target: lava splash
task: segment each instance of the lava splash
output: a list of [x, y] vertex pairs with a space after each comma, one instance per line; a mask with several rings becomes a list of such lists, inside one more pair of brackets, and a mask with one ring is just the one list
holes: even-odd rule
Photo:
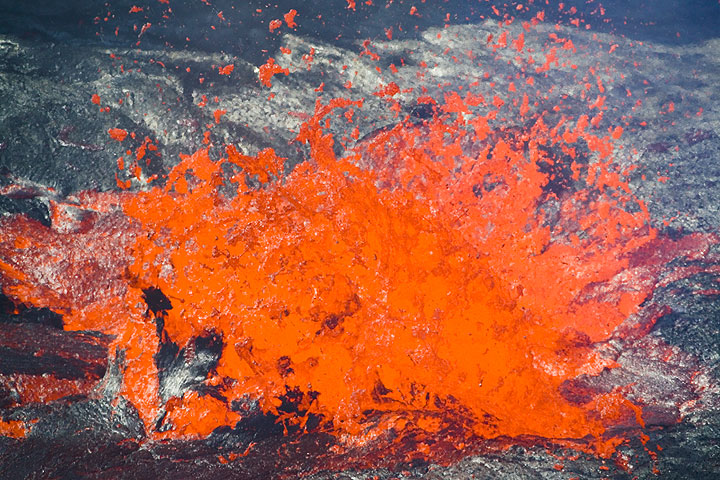
[[[207, 148], [182, 158], [163, 184], [138, 193], [84, 193], [53, 205], [52, 228], [22, 217], [2, 218], [3, 237], [0, 246], [3, 293], [19, 304], [47, 308], [61, 315], [65, 330], [101, 332], [111, 337], [109, 349], [122, 374], [122, 394], [137, 410], [150, 438], [198, 438], [252, 415], [238, 406], [252, 402], [287, 428], [331, 432], [346, 446], [382, 444], [389, 437], [411, 432], [416, 446], [429, 452], [439, 432], [454, 432], [445, 447], [462, 451], [474, 439], [542, 437], [607, 456], [623, 440], [605, 432], [616, 424], [643, 425], [641, 409], [616, 392], [591, 394], [581, 403], [564, 398], [561, 385], [580, 375], [594, 375], [618, 365], [598, 348], [649, 294], [647, 283], [626, 278], [631, 255], [654, 238], [645, 205], [633, 196], [613, 155], [620, 128], [601, 137], [589, 132], [588, 117], [548, 125], [541, 114], [520, 129], [492, 128], [492, 115], [467, 118], [461, 112], [485, 99], [454, 95], [434, 107], [432, 118], [404, 121], [361, 142], [341, 158], [334, 153], [334, 137], [326, 131], [332, 112], [363, 105], [343, 98], [318, 104], [296, 139], [310, 146], [311, 158], [286, 174], [283, 160], [269, 149], [250, 157], [227, 145], [224, 158], [213, 160]], [[170, 366], [161, 359], [169, 351], [189, 357], [202, 348], [216, 353], [199, 377], [174, 386], [165, 381]]]

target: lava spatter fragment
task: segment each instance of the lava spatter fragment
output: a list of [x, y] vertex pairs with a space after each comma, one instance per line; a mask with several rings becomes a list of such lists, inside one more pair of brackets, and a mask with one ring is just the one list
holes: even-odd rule
[[271, 80], [274, 75], [278, 74], [283, 73], [288, 76], [290, 69], [284, 68], [277, 64], [274, 58], [268, 58], [267, 62], [259, 67], [259, 79], [262, 84], [268, 88], [272, 86]]

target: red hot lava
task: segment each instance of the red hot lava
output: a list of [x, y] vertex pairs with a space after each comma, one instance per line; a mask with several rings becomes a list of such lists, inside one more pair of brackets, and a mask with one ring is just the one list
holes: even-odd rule
[[[270, 148], [250, 157], [227, 145], [224, 158], [213, 162], [206, 148], [184, 157], [161, 184], [139, 192], [80, 193], [64, 202], [54, 202], [51, 229], [23, 217], [3, 217], [0, 247], [3, 293], [18, 303], [47, 308], [63, 316], [65, 330], [96, 331], [113, 336], [109, 350], [122, 369], [122, 394], [137, 408], [150, 438], [197, 438], [244, 418], [232, 402], [250, 398], [285, 425], [305, 428], [311, 415], [321, 419], [318, 429], [335, 434], [346, 447], [384, 442], [388, 432], [413, 432], [417, 448], [429, 456], [438, 433], [452, 431], [446, 447], [461, 450], [473, 439], [540, 437], [607, 456], [625, 439], [606, 433], [618, 423], [643, 425], [642, 410], [618, 392], [590, 394], [584, 403], [567, 400], [560, 391], [565, 381], [619, 366], [598, 349], [650, 294], [650, 283], [634, 280], [628, 270], [632, 255], [655, 238], [645, 205], [632, 194], [614, 157], [621, 127], [600, 133], [589, 114], [550, 123], [545, 114], [530, 116], [527, 96], [487, 101], [478, 95], [453, 93], [437, 99], [432, 118], [406, 120], [365, 139], [339, 159], [327, 124], [337, 111], [362, 108], [362, 102], [339, 99], [317, 104], [296, 139], [309, 145], [312, 157], [285, 174], [284, 161]], [[156, 356], [163, 342], [191, 348], [196, 338], [211, 335], [222, 338], [222, 355], [202, 383], [218, 393], [210, 396], [192, 388], [166, 399], [161, 398]], [[493, 128], [498, 115], [514, 111], [525, 128]], [[273, 73], [289, 73], [271, 59], [260, 74], [267, 86]], [[497, 47], [523, 51], [523, 38], [508, 39], [506, 33]], [[24, 425], [3, 423], [1, 433], [22, 437]], [[282, 400], [291, 391], [299, 399], [294, 409], [284, 409]], [[548, 70], [557, 59], [554, 46], [541, 69]], [[56, 387], [69, 395], [85, 388], [74, 384]], [[112, 138], [123, 142], [127, 132], [114, 128]], [[478, 104], [489, 109], [487, 114], [468, 114]], [[34, 401], [30, 390], [20, 392], [22, 403]]]

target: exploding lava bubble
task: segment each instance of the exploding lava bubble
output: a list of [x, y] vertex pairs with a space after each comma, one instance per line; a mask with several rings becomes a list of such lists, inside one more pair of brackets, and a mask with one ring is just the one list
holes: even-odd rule
[[[19, 305], [46, 308], [62, 316], [64, 330], [100, 332], [109, 336], [110, 363], [120, 369], [121, 394], [137, 411], [149, 440], [202, 438], [254, 415], [270, 415], [287, 430], [326, 432], [338, 438], [337, 449], [406, 449], [440, 462], [448, 451], [459, 452], [490, 439], [536, 438], [607, 457], [625, 440], [615, 427], [642, 428], [643, 409], [625, 397], [621, 389], [568, 398], [563, 386], [580, 376], [593, 376], [619, 365], [602, 347], [649, 296], [651, 282], [632, 278], [633, 257], [656, 238], [646, 206], [632, 192], [625, 178], [633, 168], [616, 159], [622, 127], [599, 128], [593, 111], [573, 117], [529, 110], [528, 89], [515, 93], [515, 87], [490, 99], [463, 89], [418, 99], [423, 107], [340, 150], [329, 126], [363, 112], [363, 101], [340, 98], [318, 100], [314, 112], [307, 113], [295, 141], [308, 147], [309, 157], [291, 169], [271, 148], [247, 156], [232, 145], [223, 146], [221, 157], [208, 146], [182, 158], [166, 177], [141, 190], [102, 193], [86, 191], [52, 203], [52, 226], [45, 227], [23, 216], [1, 218], [0, 252], [4, 294]], [[49, 401], [90, 389], [85, 383], [47, 378], [45, 388], [56, 393], [40, 400], [19, 382], [20, 402]], [[204, 362], [205, 368], [181, 381], [170, 377], [177, 365]], [[492, 47], [522, 50], [523, 35], [513, 39], [503, 33]], [[547, 71], [557, 59], [555, 47], [545, 54]], [[391, 84], [379, 96], [395, 93]], [[118, 142], [126, 137], [110, 132]]]

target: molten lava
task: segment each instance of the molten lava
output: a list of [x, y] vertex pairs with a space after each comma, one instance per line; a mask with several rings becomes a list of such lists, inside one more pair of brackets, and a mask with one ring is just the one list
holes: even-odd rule
[[[624, 180], [629, 171], [614, 161], [623, 128], [598, 129], [603, 101], [599, 98], [578, 118], [530, 112], [529, 96], [511, 84], [507, 96], [488, 99], [459, 90], [439, 98], [421, 97], [420, 113], [374, 132], [338, 157], [329, 122], [350, 121], [364, 103], [340, 98], [317, 103], [314, 114], [306, 114], [296, 141], [309, 146], [309, 158], [290, 170], [271, 148], [250, 157], [228, 144], [221, 159], [212, 160], [211, 145], [181, 159], [163, 182], [156, 181], [144, 191], [84, 192], [52, 205], [52, 228], [20, 216], [1, 218], [0, 263], [4, 294], [18, 304], [48, 309], [62, 316], [65, 330], [100, 332], [110, 336], [110, 358], [123, 375], [121, 393], [137, 410], [150, 439], [205, 437], [222, 426], [232, 426], [249, 414], [236, 406], [249, 401], [287, 427], [330, 432], [348, 447], [381, 444], [393, 436], [411, 435], [419, 451], [432, 455], [428, 445], [449, 434], [446, 447], [460, 450], [476, 439], [540, 437], [607, 456], [624, 440], [607, 431], [613, 426], [643, 426], [642, 410], [616, 390], [609, 393], [586, 391], [581, 401], [563, 394], [563, 385], [582, 375], [591, 376], [619, 365], [600, 348], [649, 295], [652, 282], [633, 278], [632, 255], [655, 238], [647, 210]], [[169, 344], [190, 353], [200, 340], [220, 344], [220, 354], [199, 387], [162, 395], [159, 351]], [[544, 73], [558, 64], [558, 49], [574, 50], [571, 40], [557, 39], [536, 72]], [[487, 47], [521, 53], [525, 47], [523, 34], [509, 42], [506, 33]], [[291, 72], [271, 58], [260, 69], [260, 81], [270, 87], [272, 75]], [[89, 389], [81, 381], [59, 387], [51, 377], [45, 382], [67, 395]], [[4, 421], [0, 433], [21, 437], [27, 426]], [[391, 82], [375, 95], [392, 97], [401, 90]], [[129, 133], [116, 127], [108, 134], [123, 143]], [[139, 164], [132, 167], [136, 181], [143, 179]], [[19, 402], [34, 401], [29, 388]], [[215, 110], [216, 125], [227, 111]]]
[[[414, 428], [430, 436], [453, 423], [462, 425], [457, 448], [470, 436], [483, 438], [533, 436], [577, 441], [605, 454], [620, 440], [604, 436], [605, 428], [622, 418], [642, 419], [637, 408], [617, 393], [597, 395], [584, 404], [570, 403], [559, 391], [564, 381], [616, 366], [595, 349], [644, 300], [648, 292], [625, 280], [622, 288], [605, 288], [628, 266], [629, 254], [653, 239], [645, 207], [631, 195], [612, 159], [612, 137], [589, 134], [586, 116], [569, 126], [548, 127], [541, 116], [527, 130], [491, 131], [486, 118], [476, 117], [470, 122], [451, 112], [468, 99], [453, 98], [436, 116], [421, 123], [403, 122], [363, 143], [343, 159], [333, 155], [333, 138], [323, 130], [331, 111], [361, 104], [340, 99], [318, 107], [297, 138], [310, 145], [312, 157], [285, 176], [282, 161], [271, 149], [246, 157], [229, 145], [226, 158], [212, 162], [206, 149], [182, 158], [163, 185], [138, 193], [84, 194], [71, 203], [56, 204], [51, 230], [21, 217], [3, 220], [6, 235], [1, 245], [7, 294], [22, 303], [49, 308], [63, 315], [65, 329], [98, 331], [115, 336], [111, 348], [124, 373], [122, 394], [134, 404], [153, 437], [204, 436], [243, 417], [231, 408], [233, 401], [251, 398], [285, 424], [304, 426], [311, 415], [321, 418], [320, 428], [336, 433], [352, 444], [367, 442], [392, 429]], [[222, 356], [204, 382], [220, 395], [204, 395], [191, 390], [165, 401], [160, 400], [156, 356], [162, 342], [185, 346], [210, 333], [222, 337]], [[588, 149], [587, 160], [552, 169], [558, 160], [550, 152], [560, 148]], [[292, 411], [282, 411], [282, 400], [290, 391], [299, 399]], [[247, 180], [251, 175], [263, 182], [262, 188], [250, 188]], [[236, 167], [233, 177], [223, 174], [223, 163]], [[162, 412], [164, 429], [154, 429]]]

